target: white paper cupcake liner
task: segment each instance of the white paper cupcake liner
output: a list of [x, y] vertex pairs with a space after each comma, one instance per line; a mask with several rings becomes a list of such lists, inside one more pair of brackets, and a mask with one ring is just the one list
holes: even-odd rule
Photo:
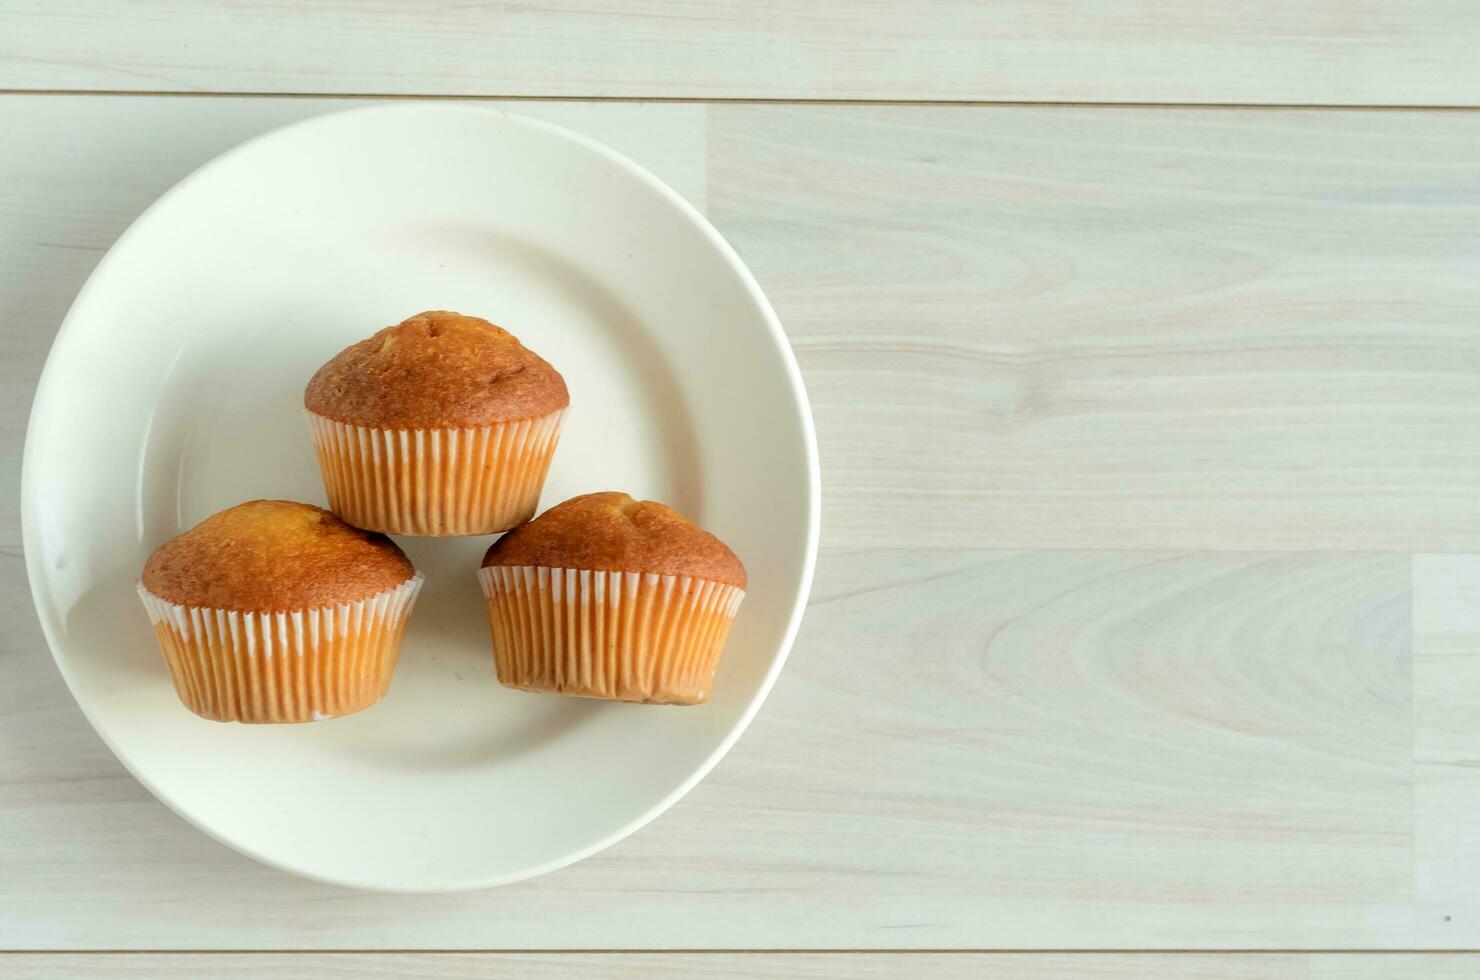
[[391, 534], [445, 536], [492, 534], [517, 526], [533, 517], [566, 412], [564, 408], [545, 416], [482, 427], [435, 429], [384, 429], [343, 423], [309, 412], [308, 418], [332, 512], [360, 528]]
[[279, 612], [252, 612], [176, 604], [152, 593], [140, 583], [137, 588], [152, 623], [179, 697], [190, 710], [207, 719], [253, 723], [304, 722], [346, 715], [376, 703], [388, 689], [403, 633], [424, 578], [419, 572], [403, 584], [361, 601], [328, 607]]
[[479, 569], [479, 579], [488, 602], [496, 669], [501, 683], [521, 689], [626, 701], [696, 704], [707, 700], [726, 637], [745, 593], [742, 589], [723, 583], [683, 576], [581, 570], [532, 566], [495, 566]]

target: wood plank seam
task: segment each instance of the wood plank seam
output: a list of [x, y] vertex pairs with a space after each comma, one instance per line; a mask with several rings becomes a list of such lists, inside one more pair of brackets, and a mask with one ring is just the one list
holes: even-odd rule
[[919, 106], [1049, 109], [1208, 110], [1415, 112], [1466, 113], [1480, 111], [1480, 104], [1320, 103], [1199, 102], [1195, 101], [1168, 102], [1049, 100], [825, 98], [786, 98], [652, 95], [614, 96], [593, 94], [559, 95], [535, 95], [484, 93], [431, 93], [375, 92], [338, 93], [323, 91], [199, 91], [168, 89], [143, 90], [69, 88], [0, 88], [0, 95], [25, 96], [68, 96], [184, 98], [323, 99], [374, 101], [453, 101], [639, 103], [723, 105], [872, 106]]

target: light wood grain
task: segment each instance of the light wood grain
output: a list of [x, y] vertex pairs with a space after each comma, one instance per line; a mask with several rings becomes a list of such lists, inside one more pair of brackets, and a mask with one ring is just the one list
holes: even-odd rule
[[[1480, 946], [1480, 768], [1473, 766], [1480, 558], [1454, 553], [1479, 543], [1475, 284], [1463, 257], [1473, 244], [1480, 126], [1457, 115], [600, 105], [535, 107], [618, 145], [701, 201], [760, 274], [798, 348], [823, 437], [826, 551], [804, 631], [771, 700], [726, 762], [658, 823], [589, 861], [536, 881], [482, 894], [410, 897], [357, 894], [294, 879], [236, 856], [180, 822], [123, 771], [79, 715], [43, 647], [27, 601], [12, 508], [0, 515], [0, 947], [141, 949], [1470, 948]], [[262, 128], [334, 105], [313, 100], [0, 98], [11, 151], [0, 156], [0, 377], [14, 409], [0, 433], [0, 475], [14, 488], [22, 410], [56, 321], [103, 248], [147, 201], [202, 160]], [[1232, 959], [1239, 971], [1283, 963]]]
[[1102, 954], [1024, 953], [784, 954], [709, 953], [421, 954], [352, 953], [342, 954], [18, 954], [0, 957], [0, 966], [12, 980], [47, 980], [85, 976], [97, 980], [196, 978], [295, 980], [346, 977], [412, 977], [436, 980], [506, 976], [523, 978], [600, 977], [615, 979], [659, 977], [790, 978], [859, 978], [863, 980], [908, 977], [924, 980], [1145, 980], [1150, 977], [1194, 980], [1470, 980], [1480, 969], [1480, 956], [1457, 954], [1408, 955], [1264, 953]]
[[[332, 947], [709, 948], [1352, 946], [1437, 946], [1472, 939], [1480, 905], [1464, 890], [1424, 903], [1414, 893], [1414, 795], [1408, 649], [1409, 560], [1402, 556], [1187, 556], [1123, 553], [958, 553], [879, 550], [829, 556], [794, 659], [764, 712], [722, 767], [661, 821], [598, 857], [547, 878], [484, 894], [403, 898], [345, 893], [262, 869], [191, 832], [158, 806], [95, 744], [42, 655], [6, 656], [15, 687], [0, 703], [1, 946]], [[1479, 832], [1467, 813], [1427, 814], [1429, 843], [1471, 849]]]
[[821, 445], [829, 544], [1101, 548], [1480, 550], [1480, 278], [1474, 270], [1480, 213], [1480, 115], [844, 107], [716, 107], [710, 116], [710, 214], [755, 270], [786, 324], [810, 387]]
[[1413, 611], [1415, 730], [1415, 889], [1419, 900], [1443, 910], [1443, 922], [1466, 935], [1478, 926], [1465, 911], [1444, 908], [1451, 903], [1461, 905], [1480, 899], [1480, 838], [1450, 833], [1450, 829], [1462, 822], [1475, 822], [1480, 812], [1480, 555], [1425, 555], [1415, 557]]
[[1386, 955], [1362, 954], [1316, 954], [1308, 957], [1308, 975], [1311, 980], [1448, 980], [1468, 980], [1480, 972], [1480, 957], [1474, 954]]
[[1301, 0], [1277, 4], [1156, 2], [1040, 3], [1023, 0], [986, 4], [965, 0], [795, 3], [735, 0], [583, 0], [579, 2], [414, 4], [382, 0], [368, 3], [158, 0], [120, 5], [103, 0], [8, 0], [0, 9], [0, 88], [32, 89], [650, 97], [1468, 105], [1480, 104], [1480, 65], [1475, 57], [1480, 10], [1464, 0]]

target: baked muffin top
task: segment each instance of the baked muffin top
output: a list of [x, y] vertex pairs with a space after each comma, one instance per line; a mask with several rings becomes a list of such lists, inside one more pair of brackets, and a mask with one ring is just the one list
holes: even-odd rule
[[721, 541], [666, 505], [651, 501], [638, 501], [625, 493], [607, 491], [578, 496], [553, 507], [529, 523], [512, 530], [492, 545], [483, 559], [482, 566], [538, 566], [690, 576], [746, 588], [747, 576], [741, 560]]
[[416, 573], [411, 562], [387, 536], [354, 528], [327, 511], [311, 505], [283, 500], [252, 500], [215, 514], [162, 545], [150, 557], [140, 578], [144, 587], [159, 597], [178, 604], [246, 611], [281, 611], [323, 607], [362, 600], [405, 583]]
[[568, 406], [569, 396], [563, 377], [550, 364], [524, 346], [511, 333], [483, 319], [446, 311], [428, 311], [411, 317], [343, 350], [315, 373], [305, 390], [305, 407], [311, 412], [343, 423], [388, 428], [430, 428], [474, 426], [538, 417]]

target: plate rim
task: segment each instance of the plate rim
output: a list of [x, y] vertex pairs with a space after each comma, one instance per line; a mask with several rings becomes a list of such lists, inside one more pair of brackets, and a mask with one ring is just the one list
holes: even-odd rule
[[[72, 300], [51, 343], [31, 401], [22, 456], [20, 507], [23, 552], [29, 590], [48, 650], [73, 699], [95, 733], [127, 772], [164, 806], [206, 836], [259, 863], [307, 880], [366, 891], [401, 894], [463, 892], [491, 888], [541, 876], [579, 862], [625, 839], [671, 808], [715, 768], [753, 721], [790, 655], [811, 593], [820, 540], [821, 508], [821, 473], [815, 421], [796, 355], [776, 314], [752, 272], [707, 217], [667, 183], [630, 158], [602, 142], [570, 128], [498, 106], [454, 100], [390, 102], [324, 112], [265, 130], [219, 153], [186, 174], [149, 204], [113, 241]], [[488, 124], [539, 130], [605, 159], [653, 189], [705, 237], [760, 311], [772, 343], [780, 358], [801, 423], [807, 493], [806, 536], [799, 586], [774, 659], [753, 696], [727, 734], [687, 778], [638, 817], [588, 845], [553, 860], [511, 872], [447, 882], [406, 885], [322, 875], [275, 860], [244, 843], [227, 838], [182, 810], [141, 772], [96, 716], [93, 708], [80, 693], [62, 654], [58, 628], [42, 595], [37, 507], [40, 492], [33, 453], [42, 419], [58, 385], [57, 349], [77, 327], [76, 313], [125, 244], [188, 184], [231, 158], [297, 131], [350, 115], [391, 115], [412, 112], [455, 112], [479, 116]]]

